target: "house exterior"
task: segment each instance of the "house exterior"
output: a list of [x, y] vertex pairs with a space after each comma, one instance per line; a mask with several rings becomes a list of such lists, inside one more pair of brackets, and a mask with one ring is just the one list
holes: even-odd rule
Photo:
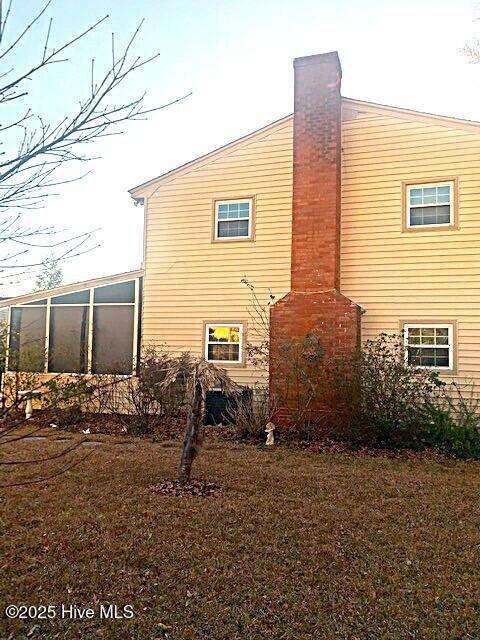
[[[142, 346], [165, 344], [174, 352], [190, 351], [222, 365], [244, 386], [265, 380], [265, 373], [247, 359], [246, 344], [261, 341], [252, 311], [252, 292], [244, 280], [252, 285], [261, 305], [275, 300], [270, 312], [270, 352], [275, 355], [282, 342], [314, 330], [320, 333], [328, 352], [352, 351], [358, 343], [382, 332], [404, 333], [411, 363], [439, 370], [444, 380], [471, 380], [480, 385], [480, 254], [480, 123], [433, 115], [341, 97], [341, 65], [336, 52], [295, 59], [295, 113], [131, 190], [132, 198], [143, 204], [145, 221], [141, 331]], [[276, 375], [272, 357], [271, 378]]]
[[[406, 334], [413, 363], [437, 368], [446, 379], [473, 379], [478, 386], [480, 375], [480, 297], [477, 289], [480, 272], [480, 124], [341, 97], [341, 68], [337, 53], [299, 58], [295, 62], [295, 113], [182, 167], [130, 190], [133, 197], [144, 202], [145, 223], [143, 343], [165, 341], [175, 349], [208, 354], [208, 328], [239, 326], [243, 345], [251, 337], [251, 291], [240, 282], [246, 277], [264, 302], [272, 292], [279, 301], [272, 307], [271, 344], [275, 349], [281, 340], [316, 328], [333, 349], [350, 348], [359, 339], [366, 340], [382, 332]], [[236, 380], [247, 385], [258, 379], [258, 371], [246, 361], [243, 349], [224, 363]]]

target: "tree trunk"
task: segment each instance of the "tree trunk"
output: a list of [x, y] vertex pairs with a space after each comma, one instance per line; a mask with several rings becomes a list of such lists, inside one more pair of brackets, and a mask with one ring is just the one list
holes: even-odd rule
[[201, 384], [197, 381], [194, 386], [193, 395], [190, 409], [188, 414], [183, 444], [183, 449], [180, 464], [180, 482], [182, 485], [190, 481], [191, 471], [193, 461], [198, 452], [200, 430], [203, 393]]

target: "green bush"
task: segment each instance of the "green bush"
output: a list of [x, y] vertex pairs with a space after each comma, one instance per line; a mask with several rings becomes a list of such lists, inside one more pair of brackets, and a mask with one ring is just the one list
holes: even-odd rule
[[429, 419], [429, 425], [427, 439], [427, 444], [436, 449], [461, 459], [480, 459], [480, 400], [476, 395], [472, 383], [461, 386], [454, 382], [440, 388], [439, 392], [427, 406], [426, 413]]
[[42, 391], [41, 404], [44, 409], [55, 412], [53, 420], [60, 427], [66, 427], [78, 424], [82, 419], [82, 412], [88, 410], [90, 402], [97, 391], [97, 384], [95, 378], [89, 379], [85, 376], [80, 375], [69, 378], [65, 376], [61, 375], [44, 382]]
[[374, 339], [367, 341], [352, 366], [357, 370], [360, 388], [356, 425], [352, 425], [351, 436], [355, 439], [363, 439], [371, 446], [422, 448], [425, 444], [428, 436], [431, 417], [426, 407], [430, 407], [437, 389], [443, 385], [437, 373], [409, 365], [405, 357], [405, 350], [402, 336], [382, 334]]
[[[303, 336], [284, 343], [279, 350], [274, 365], [276, 373], [270, 404], [273, 400], [279, 413], [288, 418], [289, 428], [282, 427], [277, 434], [284, 439], [314, 441], [328, 438], [339, 439], [359, 445], [418, 449], [430, 446], [461, 458], [480, 458], [480, 402], [475, 396], [472, 385], [466, 386], [471, 391], [466, 395], [455, 383], [445, 384], [437, 372], [408, 365], [403, 336], [383, 334], [366, 342], [362, 348], [350, 356], [325, 354], [321, 333], [310, 331]], [[244, 277], [242, 281], [252, 294], [250, 313], [253, 341], [247, 344], [248, 361], [259, 370], [266, 371], [271, 365], [269, 315], [276, 298], [271, 295], [266, 301], [256, 293], [255, 286]], [[259, 424], [247, 413], [243, 422], [249, 432]]]
[[369, 341], [356, 353], [344, 358], [325, 356], [319, 335], [311, 333], [287, 346], [282, 355], [285, 372], [281, 378], [288, 393], [279, 400], [297, 409], [289, 430], [282, 429], [282, 437], [312, 441], [332, 438], [372, 447], [421, 449], [431, 447], [459, 458], [480, 458], [480, 401], [475, 395], [473, 385], [460, 386], [454, 382], [447, 384], [440, 379], [438, 372], [408, 365], [402, 336], [383, 334]]
[[352, 422], [349, 440], [372, 446], [381, 446], [393, 448], [409, 448], [418, 449], [430, 447], [462, 459], [480, 459], [480, 401], [476, 396], [473, 385], [468, 384], [461, 386], [454, 382], [447, 384], [440, 379], [438, 372], [408, 365], [402, 336], [382, 334], [376, 338], [367, 342], [359, 355], [357, 364], [353, 366], [360, 380], [357, 419]]

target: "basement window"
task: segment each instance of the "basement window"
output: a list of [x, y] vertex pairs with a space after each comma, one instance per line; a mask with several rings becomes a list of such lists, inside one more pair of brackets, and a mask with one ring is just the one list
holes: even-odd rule
[[418, 367], [425, 368], [431, 368], [443, 370], [453, 370], [453, 324], [404, 324], [404, 334], [406, 357], [408, 364]]
[[205, 359], [210, 362], [225, 364], [232, 363], [238, 364], [242, 362], [243, 325], [240, 323], [231, 323], [213, 324], [205, 324]]
[[214, 239], [220, 241], [239, 240], [248, 240], [252, 238], [252, 222], [253, 200], [249, 199], [235, 200], [215, 201], [215, 218]]
[[454, 197], [455, 190], [453, 181], [425, 184], [411, 184], [406, 186], [407, 216], [407, 228], [412, 229], [416, 228], [435, 227], [450, 227], [455, 224]]

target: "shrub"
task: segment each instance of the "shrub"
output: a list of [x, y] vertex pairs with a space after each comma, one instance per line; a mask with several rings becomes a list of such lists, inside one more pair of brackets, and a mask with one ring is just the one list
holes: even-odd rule
[[291, 417], [297, 428], [311, 420], [311, 413], [315, 409], [322, 394], [322, 374], [324, 366], [324, 350], [320, 336], [313, 331], [299, 338], [284, 342], [279, 349], [280, 364], [276, 369], [278, 373], [275, 383], [275, 390], [280, 404], [287, 406]]
[[[349, 356], [326, 356], [319, 333], [312, 331], [304, 336], [287, 342], [280, 348], [279, 359], [275, 364], [276, 376], [274, 394], [278, 407], [289, 419], [290, 427], [281, 431], [282, 437], [312, 441], [327, 437], [341, 439], [370, 446], [421, 448], [431, 446], [461, 457], [479, 457], [479, 434], [480, 400], [475, 398], [472, 388], [467, 397], [456, 384], [445, 385], [440, 379], [438, 373], [409, 365], [406, 358], [403, 336], [383, 334], [366, 342], [361, 350]], [[243, 282], [251, 292], [250, 313], [253, 341], [247, 343], [247, 359], [262, 374], [267, 370], [270, 358], [269, 347], [269, 314], [276, 297], [271, 295], [265, 300], [257, 295], [255, 287], [244, 277]], [[258, 431], [257, 423], [247, 412], [241, 421], [241, 429]]]
[[2, 405], [2, 411], [11, 414], [10, 407], [15, 406], [17, 409], [20, 399], [20, 391], [28, 391], [37, 390], [41, 388], [40, 376], [36, 373], [31, 373], [27, 371], [11, 371], [3, 374]]
[[253, 439], [261, 439], [265, 438], [265, 428], [267, 424], [271, 419], [274, 412], [270, 403], [268, 386], [258, 385], [248, 393], [239, 394], [235, 399], [235, 408], [233, 411], [233, 420], [235, 435], [240, 438]]
[[83, 412], [92, 409], [104, 383], [101, 379], [94, 376], [89, 376], [81, 375], [70, 377], [60, 375], [44, 382], [42, 388], [41, 404], [43, 409], [54, 410], [55, 412], [54, 422], [62, 427], [75, 425], [82, 421], [83, 416]]
[[318, 410], [319, 404], [325, 405], [324, 391], [325, 353], [320, 336], [314, 330], [303, 336], [287, 341], [280, 345], [275, 364], [276, 375], [273, 381], [273, 391], [276, 401], [282, 412], [288, 416], [289, 430], [282, 429], [283, 437], [306, 440], [310, 440], [317, 435], [321, 416]]
[[424, 446], [428, 435], [430, 417], [427, 408], [431, 405], [437, 389], [443, 385], [437, 373], [409, 365], [405, 357], [404, 343], [401, 336], [381, 334], [374, 339], [367, 341], [353, 366], [357, 368], [360, 386], [358, 401], [356, 427], [352, 425], [352, 438], [363, 440], [370, 445], [392, 447], [409, 447], [418, 448]]
[[427, 412], [429, 423], [427, 442], [432, 447], [461, 459], [480, 459], [480, 401], [471, 383], [462, 386], [454, 382], [447, 387], [442, 387], [434, 400], [428, 403]]
[[[142, 353], [137, 368], [137, 375], [126, 378], [122, 376], [115, 376], [116, 381], [104, 395], [101, 401], [106, 410], [117, 414], [127, 432], [137, 435], [149, 435], [154, 433], [156, 427], [160, 422], [170, 418], [177, 418], [185, 412], [185, 400], [188, 368], [191, 358], [186, 352], [177, 358], [173, 357], [161, 347], [146, 347]], [[164, 384], [174, 364], [179, 370], [179, 374], [172, 383]]]
[[62, 408], [79, 407], [92, 397], [95, 391], [95, 387], [90, 380], [83, 377], [67, 378], [63, 376], [59, 376], [44, 382], [43, 386], [42, 403], [43, 407], [48, 409], [55, 408]]
[[302, 337], [294, 339], [281, 345], [278, 351], [278, 360], [275, 364], [275, 369], [278, 373], [274, 388], [275, 399], [280, 409], [287, 419], [288, 429], [283, 428], [279, 435], [288, 439], [311, 441], [327, 438], [343, 439], [349, 436], [354, 411], [358, 413], [359, 376], [358, 371], [358, 354], [326, 354], [322, 342], [321, 336], [314, 330]]
[[397, 448], [418, 448], [431, 447], [459, 458], [480, 458], [480, 401], [471, 384], [461, 386], [454, 382], [447, 384], [440, 380], [438, 372], [411, 366], [407, 363], [402, 336], [382, 334], [375, 339], [367, 341], [353, 366], [357, 370], [359, 382], [358, 406], [351, 414], [356, 418], [352, 421], [348, 439], [370, 446], [381, 446]]

